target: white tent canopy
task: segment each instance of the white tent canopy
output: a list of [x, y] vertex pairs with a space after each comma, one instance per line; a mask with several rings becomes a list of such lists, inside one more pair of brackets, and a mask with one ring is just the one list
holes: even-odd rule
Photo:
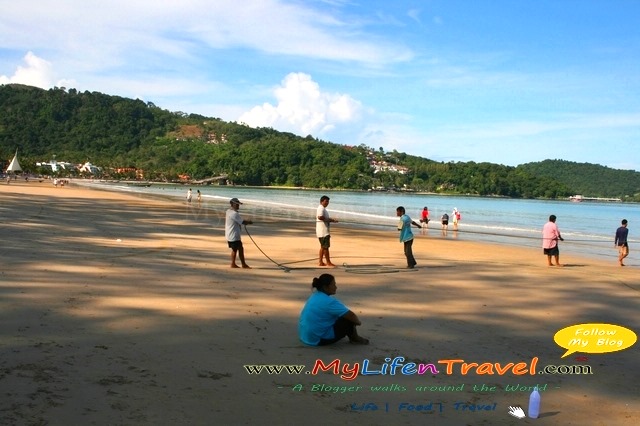
[[19, 163], [17, 155], [17, 149], [15, 154], [6, 171], [9, 172], [23, 171]]

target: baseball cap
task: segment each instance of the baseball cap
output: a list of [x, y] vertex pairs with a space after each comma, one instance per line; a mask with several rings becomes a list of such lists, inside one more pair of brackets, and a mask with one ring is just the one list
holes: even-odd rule
[[237, 199], [239, 198], [232, 198], [230, 201], [231, 204], [237, 204], [239, 205], [244, 204], [242, 203]]

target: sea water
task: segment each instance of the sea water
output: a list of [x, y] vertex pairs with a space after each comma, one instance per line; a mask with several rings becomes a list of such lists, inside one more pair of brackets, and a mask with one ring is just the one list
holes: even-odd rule
[[[414, 232], [417, 238], [443, 238], [494, 243], [535, 248], [541, 248], [541, 230], [551, 214], [558, 216], [556, 222], [565, 241], [560, 243], [561, 256], [572, 255], [589, 257], [616, 262], [617, 251], [614, 247], [614, 234], [623, 218], [629, 221], [630, 253], [625, 263], [631, 266], [640, 266], [640, 257], [634, 249], [634, 243], [640, 241], [634, 234], [634, 223], [640, 233], [640, 203], [627, 203], [571, 202], [567, 200], [530, 200], [484, 197], [438, 195], [397, 192], [364, 192], [321, 190], [264, 188], [229, 186], [195, 186], [167, 184], [152, 184], [148, 187], [116, 183], [89, 181], [78, 181], [79, 184], [114, 190], [167, 197], [179, 202], [186, 202], [187, 189], [201, 192], [203, 206], [226, 206], [230, 198], [237, 197], [243, 202], [242, 210], [247, 219], [258, 220], [260, 215], [272, 217], [284, 221], [306, 221], [315, 222], [315, 213], [321, 195], [330, 196], [329, 214], [341, 222], [333, 226], [352, 227], [366, 233], [366, 229], [388, 229], [395, 238], [397, 224], [396, 207], [404, 206], [407, 212], [417, 223], [424, 206], [428, 207], [430, 214], [429, 230], [424, 234]], [[452, 210], [458, 208], [462, 216], [457, 233], [453, 231]], [[444, 235], [441, 231], [440, 218], [445, 212], [450, 216], [448, 232]]]

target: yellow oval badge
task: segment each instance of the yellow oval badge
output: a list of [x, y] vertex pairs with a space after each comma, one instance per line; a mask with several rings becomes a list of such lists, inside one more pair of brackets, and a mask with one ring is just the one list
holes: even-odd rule
[[637, 337], [636, 333], [629, 329], [621, 326], [611, 324], [599, 323], [588, 323], [569, 326], [558, 331], [554, 336], [554, 341], [561, 347], [567, 350], [561, 358], [563, 358], [575, 352], [590, 353], [605, 353], [618, 351], [626, 349], [630, 347], [637, 341]]

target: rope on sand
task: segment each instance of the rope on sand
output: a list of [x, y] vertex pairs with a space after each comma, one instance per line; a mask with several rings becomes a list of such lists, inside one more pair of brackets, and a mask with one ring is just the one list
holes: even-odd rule
[[247, 234], [253, 243], [264, 256], [273, 263], [280, 269], [287, 273], [291, 272], [291, 268], [287, 267], [282, 264], [275, 261], [264, 252], [258, 245], [250, 234], [246, 225], [244, 225], [245, 230]]
[[[359, 274], [374, 274], [391, 273], [410, 272], [414, 272], [418, 269], [401, 269], [394, 267], [374, 264], [352, 265], [343, 262], [343, 267], [345, 268], [345, 272]], [[280, 269], [289, 274], [292, 268], [288, 267], [281, 263], [275, 261], [262, 250], [253, 238], [246, 225], [244, 225], [245, 231], [250, 239], [259, 251], [270, 261]]]
[[345, 268], [345, 272], [359, 274], [376, 274], [391, 273], [410, 272], [414, 272], [418, 269], [401, 269], [394, 267], [390, 266], [378, 265], [374, 264], [356, 265], [350, 265], [346, 263], [342, 263]]

